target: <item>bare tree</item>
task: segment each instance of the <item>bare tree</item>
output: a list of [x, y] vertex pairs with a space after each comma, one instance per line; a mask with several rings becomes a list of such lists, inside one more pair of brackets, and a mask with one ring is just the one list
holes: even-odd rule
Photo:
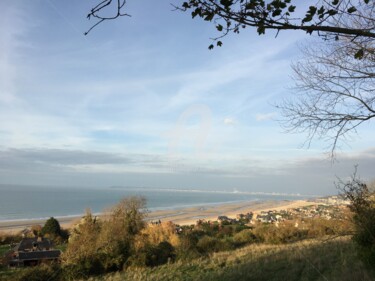
[[[338, 41], [326, 42], [319, 45], [318, 43], [303, 49], [304, 58], [292, 66], [296, 83], [294, 96], [277, 106], [281, 111], [283, 117], [282, 124], [288, 132], [306, 132], [308, 146], [314, 138], [322, 139], [329, 142], [330, 151], [332, 157], [340, 142], [346, 140], [363, 123], [375, 117], [375, 52], [373, 40], [352, 41], [342, 40]], [[358, 49], [364, 50], [363, 56], [355, 58]]]

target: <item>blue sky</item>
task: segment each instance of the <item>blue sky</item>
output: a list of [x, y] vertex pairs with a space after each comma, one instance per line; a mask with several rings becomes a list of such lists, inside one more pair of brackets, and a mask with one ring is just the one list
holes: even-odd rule
[[333, 166], [325, 153], [327, 144], [315, 140], [309, 149], [301, 148], [305, 135], [285, 134], [276, 120], [280, 117], [273, 105], [290, 95], [292, 84], [290, 64], [301, 56], [297, 45], [312, 39], [301, 32], [283, 32], [275, 39], [274, 32], [260, 38], [253, 29], [225, 38], [223, 47], [209, 51], [210, 38], [217, 35], [212, 25], [191, 18], [188, 14], [173, 11], [169, 1], [129, 1], [128, 12], [133, 16], [101, 24], [87, 36], [82, 35], [93, 23], [85, 19], [93, 1], [6, 1], [0, 3], [3, 16], [0, 20], [0, 116], [0, 183], [89, 186], [103, 186], [120, 185], [175, 188], [242, 190], [262, 192], [279, 192], [309, 194], [336, 193], [333, 183], [335, 176], [347, 177], [352, 171], [355, 164], [360, 164], [359, 170], [363, 178], [371, 179], [375, 153], [373, 125], [364, 125], [348, 145], [343, 145]]

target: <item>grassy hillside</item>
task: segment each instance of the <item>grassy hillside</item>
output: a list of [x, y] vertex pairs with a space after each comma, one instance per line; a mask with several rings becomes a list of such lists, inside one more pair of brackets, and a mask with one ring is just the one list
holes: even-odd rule
[[363, 280], [375, 280], [375, 275], [365, 268], [356, 255], [356, 249], [348, 237], [326, 240], [313, 240], [284, 245], [275, 245], [255, 244], [237, 250], [212, 254], [208, 257], [186, 262], [181, 261], [171, 264], [153, 268], [129, 268], [124, 272], [89, 279], [95, 281], [146, 280], [158, 280], [162, 281], [169, 280], [229, 280], [237, 281], [244, 280], [286, 280], [291, 281], [296, 280], [338, 280], [342, 281]]

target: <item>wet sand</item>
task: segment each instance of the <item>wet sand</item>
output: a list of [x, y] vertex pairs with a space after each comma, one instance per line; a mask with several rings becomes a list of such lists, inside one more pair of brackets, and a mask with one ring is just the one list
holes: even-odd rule
[[[282, 201], [255, 201], [236, 203], [195, 207], [178, 209], [161, 210], [149, 212], [146, 220], [155, 221], [159, 220], [164, 221], [171, 221], [177, 224], [184, 225], [195, 224], [196, 221], [200, 219], [211, 220], [216, 220], [218, 216], [225, 215], [232, 218], [235, 218], [237, 214], [250, 212], [254, 212], [256, 214], [262, 211], [273, 210], [277, 210], [300, 207], [314, 204], [314, 201], [298, 200], [295, 201], [286, 200]], [[34, 220], [0, 221], [0, 231], [5, 232], [18, 232], [33, 225], [43, 225], [46, 220]], [[80, 220], [81, 216], [76, 217], [70, 217], [58, 218], [60, 225], [64, 228], [69, 228]]]

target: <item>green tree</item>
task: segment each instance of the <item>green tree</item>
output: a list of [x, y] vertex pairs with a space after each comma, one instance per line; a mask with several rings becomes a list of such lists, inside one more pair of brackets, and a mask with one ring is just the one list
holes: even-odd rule
[[134, 254], [134, 243], [136, 235], [144, 228], [145, 224], [144, 219], [147, 213], [145, 206], [146, 202], [144, 198], [140, 197], [130, 197], [123, 199], [106, 213], [99, 220], [88, 211], [80, 223], [73, 228], [66, 251], [63, 255], [63, 264], [65, 271], [73, 278], [82, 278], [90, 275], [94, 275], [112, 271], [121, 270], [128, 260], [130, 256]]
[[41, 231], [42, 235], [46, 235], [47, 234], [55, 237], [60, 236], [61, 232], [61, 228], [59, 223], [58, 220], [53, 217], [50, 217], [46, 222]]
[[69, 237], [67, 249], [63, 254], [62, 257], [64, 272], [73, 280], [77, 278], [83, 278], [89, 275], [98, 274], [102, 273], [104, 271], [100, 263], [96, 245], [100, 232], [102, 226], [102, 222], [98, 221], [96, 217], [93, 216], [90, 210], [86, 210], [86, 213], [79, 223], [72, 228], [70, 237]]
[[131, 197], [123, 198], [119, 203], [110, 209], [108, 213], [103, 216], [107, 218], [103, 223], [97, 242], [97, 251], [102, 257], [103, 266], [107, 272], [109, 271], [121, 269], [128, 259], [134, 252], [134, 243], [136, 236], [146, 225], [144, 219], [147, 214], [145, 197]]

